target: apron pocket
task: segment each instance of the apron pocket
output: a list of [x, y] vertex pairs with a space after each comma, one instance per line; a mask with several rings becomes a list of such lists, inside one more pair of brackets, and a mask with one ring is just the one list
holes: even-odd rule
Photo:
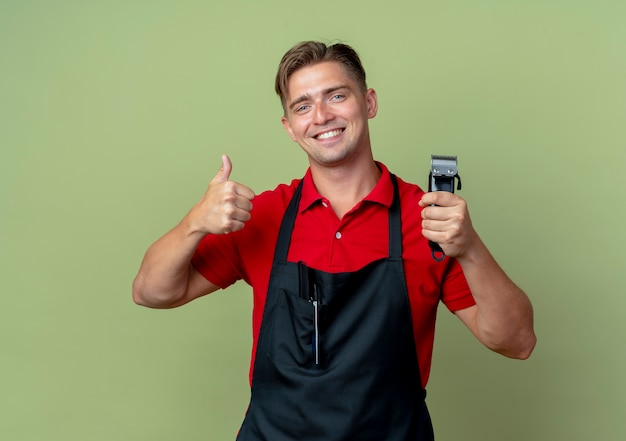
[[277, 294], [278, 298], [267, 319], [270, 326], [268, 330], [267, 349], [268, 357], [278, 363], [309, 368], [315, 364], [315, 309], [312, 302], [299, 296], [298, 294], [282, 289]]

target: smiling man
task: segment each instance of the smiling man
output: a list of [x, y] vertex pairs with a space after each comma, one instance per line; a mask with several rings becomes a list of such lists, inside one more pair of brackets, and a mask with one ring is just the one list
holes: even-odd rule
[[[430, 371], [437, 306], [442, 301], [485, 346], [508, 357], [524, 359], [530, 355], [535, 345], [532, 307], [526, 295], [502, 272], [473, 227], [464, 199], [447, 192], [427, 193], [391, 173], [385, 165], [374, 160], [367, 121], [376, 116], [378, 105], [376, 91], [367, 87], [365, 71], [356, 52], [350, 46], [309, 41], [296, 45], [283, 56], [276, 77], [276, 90], [283, 106], [282, 123], [291, 139], [300, 145], [310, 161], [304, 177], [257, 195], [247, 186], [229, 180], [232, 165], [227, 155], [222, 156], [222, 165], [204, 195], [181, 222], [148, 249], [133, 286], [133, 298], [138, 304], [155, 308], [173, 308], [242, 280], [253, 287], [253, 345], [250, 369], [251, 401], [237, 439], [244, 441], [259, 440], [351, 440], [433, 440], [433, 431], [425, 401], [425, 389]], [[432, 260], [429, 239], [439, 243], [447, 256], [443, 261]]]

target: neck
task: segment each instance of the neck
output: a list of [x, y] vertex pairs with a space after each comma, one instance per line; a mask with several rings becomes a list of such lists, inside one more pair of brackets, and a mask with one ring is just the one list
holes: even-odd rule
[[351, 167], [337, 167], [329, 168], [315, 167], [311, 164], [311, 172], [317, 191], [324, 197], [329, 200], [337, 216], [341, 218], [359, 202], [370, 193], [377, 183], [382, 173], [372, 158], [369, 162], [357, 168]]

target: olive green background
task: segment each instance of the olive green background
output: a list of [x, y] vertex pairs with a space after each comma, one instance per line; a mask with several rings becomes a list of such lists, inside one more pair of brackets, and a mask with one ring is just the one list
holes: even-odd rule
[[284, 51], [305, 38], [347, 42], [358, 49], [379, 98], [379, 114], [371, 123], [375, 156], [403, 178], [425, 186], [431, 154], [457, 155], [474, 224], [506, 271], [526, 290], [535, 307], [538, 345], [531, 359], [523, 362], [505, 359], [481, 347], [453, 315], [441, 308], [428, 401], [439, 441], [587, 440], [620, 441], [626, 439], [625, 267], [626, 63], [626, 4], [622, 1], [458, 1], [171, 1], [0, 1], [0, 439], [8, 441], [234, 440], [248, 401], [251, 294], [243, 283], [173, 311], [142, 309], [131, 302], [130, 286], [146, 248], [187, 212], [219, 168], [221, 152], [230, 154], [234, 165], [232, 177], [259, 192], [302, 175], [307, 165], [305, 156], [280, 126], [281, 107], [272, 89], [275, 69]]

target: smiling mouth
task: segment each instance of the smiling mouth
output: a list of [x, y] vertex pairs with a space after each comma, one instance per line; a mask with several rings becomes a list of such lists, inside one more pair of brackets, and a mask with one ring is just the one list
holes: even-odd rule
[[334, 130], [322, 133], [314, 137], [317, 138], [315, 139], [322, 140], [332, 138], [332, 137], [337, 136], [343, 132], [343, 129], [338, 129]]

